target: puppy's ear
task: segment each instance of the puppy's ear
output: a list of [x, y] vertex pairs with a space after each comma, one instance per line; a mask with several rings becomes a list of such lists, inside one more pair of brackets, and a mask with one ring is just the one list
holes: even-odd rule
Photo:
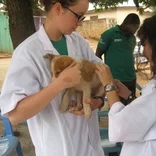
[[50, 61], [54, 59], [53, 58], [57, 55], [49, 54], [47, 54], [42, 57], [49, 59]]
[[56, 60], [54, 65], [55, 77], [58, 77], [61, 72], [66, 68], [70, 66], [72, 64], [73, 60], [71, 57], [65, 56], [63, 56], [61, 57]]

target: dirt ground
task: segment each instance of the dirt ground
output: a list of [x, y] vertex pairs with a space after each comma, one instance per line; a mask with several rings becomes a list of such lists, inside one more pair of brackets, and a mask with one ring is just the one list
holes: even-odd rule
[[[13, 126], [14, 130], [16, 130], [20, 132], [21, 133], [19, 137], [22, 147], [24, 154], [24, 156], [34, 156], [34, 148], [31, 142], [31, 141], [28, 130], [27, 126], [21, 124], [17, 126]], [[7, 72], [9, 66], [11, 61], [11, 55], [9, 54], [4, 54], [0, 53], [0, 89], [1, 89], [3, 82]], [[137, 76], [137, 82], [142, 86], [144, 86], [148, 81], [144, 73], [150, 74], [148, 70], [146, 70], [141, 73], [138, 73]], [[97, 42], [96, 40], [90, 39], [89, 38], [89, 42], [91, 46], [94, 51], [96, 50]], [[104, 127], [107, 126], [107, 120], [103, 119], [100, 123], [100, 126]], [[2, 122], [0, 119], [0, 136], [4, 135], [2, 134], [3, 130]], [[107, 109], [107, 105], [106, 104], [104, 109]], [[137, 91], [137, 95], [139, 95], [139, 91]], [[146, 65], [142, 65], [143, 68]]]

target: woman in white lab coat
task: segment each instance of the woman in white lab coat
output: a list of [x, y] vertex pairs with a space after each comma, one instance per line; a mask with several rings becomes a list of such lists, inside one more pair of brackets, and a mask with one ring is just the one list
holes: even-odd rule
[[[65, 89], [71, 87], [80, 82], [81, 74], [78, 64], [74, 64], [62, 72], [59, 77], [52, 82], [52, 76], [50, 70], [50, 61], [42, 57], [48, 53], [58, 55], [68, 55], [80, 59], [85, 59], [97, 63], [100, 61], [94, 54], [87, 41], [77, 33], [75, 31], [77, 27], [81, 25], [85, 17], [84, 16], [88, 8], [89, 2], [88, 0], [42, 0], [43, 3], [47, 12], [47, 17], [43, 26], [41, 26], [40, 30], [28, 38], [15, 49], [10, 66], [3, 85], [0, 98], [0, 107], [2, 114], [8, 116], [12, 124], [15, 125], [23, 121], [27, 120], [28, 126], [32, 141], [35, 147], [36, 156], [103, 156], [104, 154], [101, 145], [98, 121], [97, 110], [94, 110], [90, 119], [87, 121], [84, 115], [78, 116], [68, 112], [62, 113], [59, 112], [59, 106], [61, 103], [61, 98]], [[100, 106], [102, 102], [101, 99], [95, 99], [91, 101], [94, 102], [96, 108]], [[68, 77], [71, 81], [65, 81]]]
[[[141, 92], [141, 96], [135, 99], [135, 98], [130, 92], [123, 84], [118, 81], [114, 81], [111, 74], [108, 65], [98, 64], [97, 67], [97, 72], [105, 89], [108, 98], [108, 102], [110, 106], [109, 117], [109, 137], [110, 141], [115, 142], [124, 142], [122, 150], [120, 156], [156, 156], [156, 16], [154, 16], [146, 19], [145, 20], [142, 25], [138, 31], [138, 36], [141, 41], [141, 43], [144, 48], [143, 54], [146, 56], [150, 63], [153, 76], [152, 80], [143, 88]], [[125, 106], [120, 102], [118, 94], [119, 95], [128, 100], [130, 103], [129, 105]]]

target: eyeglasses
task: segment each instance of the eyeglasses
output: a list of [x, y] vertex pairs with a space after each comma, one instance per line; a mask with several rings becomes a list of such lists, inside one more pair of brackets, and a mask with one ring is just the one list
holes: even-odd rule
[[79, 22], [84, 20], [85, 18], [85, 16], [81, 15], [79, 15], [67, 7], [63, 7], [67, 9], [75, 15]]
[[147, 39], [146, 38], [142, 38], [141, 41], [140, 41], [142, 46], [144, 46], [145, 43]]

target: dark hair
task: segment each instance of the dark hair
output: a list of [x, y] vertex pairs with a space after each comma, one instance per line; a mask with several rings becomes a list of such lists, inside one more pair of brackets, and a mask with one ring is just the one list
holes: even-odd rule
[[140, 20], [138, 15], [134, 13], [130, 13], [132, 14], [128, 14], [122, 23], [122, 25], [126, 25], [133, 24], [140, 25]]
[[45, 11], [49, 12], [48, 11], [50, 10], [51, 6], [58, 2], [61, 3], [62, 6], [65, 7], [72, 6], [76, 4], [77, 0], [40, 0], [41, 4], [43, 4], [45, 8]]
[[152, 57], [152, 63], [151, 70], [153, 74], [153, 78], [156, 74], [156, 15], [155, 15], [151, 17], [144, 20], [144, 21], [137, 33], [137, 35], [140, 39], [141, 40], [141, 44], [143, 44], [147, 39], [148, 41], [151, 46], [152, 50], [152, 54], [151, 59]]

